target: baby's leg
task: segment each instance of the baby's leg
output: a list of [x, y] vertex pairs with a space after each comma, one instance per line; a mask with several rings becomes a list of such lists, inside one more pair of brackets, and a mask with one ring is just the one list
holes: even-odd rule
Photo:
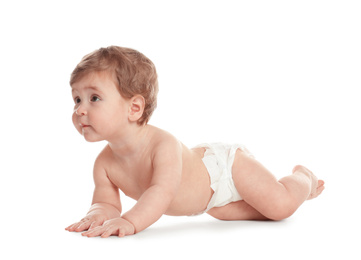
[[293, 171], [292, 175], [285, 177], [278, 181], [272, 174], [257, 161], [238, 149], [232, 169], [232, 174], [236, 188], [244, 201], [267, 218], [275, 220], [280, 220], [291, 216], [305, 200], [317, 197], [324, 190], [323, 181], [318, 181], [316, 177], [309, 170], [302, 166], [296, 166]]
[[268, 219], [248, 204], [243, 200], [240, 201], [234, 202], [233, 202], [221, 207], [215, 207], [209, 210], [207, 213], [212, 216], [218, 219], [223, 220], [266, 220]]

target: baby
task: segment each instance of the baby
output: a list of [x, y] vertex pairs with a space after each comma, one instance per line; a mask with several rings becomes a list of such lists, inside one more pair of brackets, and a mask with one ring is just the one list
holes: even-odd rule
[[[70, 84], [75, 105], [72, 120], [77, 130], [89, 143], [104, 140], [108, 142], [95, 161], [93, 174], [95, 186], [91, 208], [84, 218], [65, 229], [69, 231], [83, 232], [82, 235], [90, 237], [99, 236], [103, 237], [132, 235], [145, 229], [154, 223], [164, 214], [175, 216], [200, 214], [206, 212], [217, 219], [226, 220], [281, 220], [291, 216], [304, 201], [318, 196], [324, 190], [324, 181], [318, 179], [306, 168], [299, 165], [294, 167], [293, 174], [278, 180], [252, 156], [244, 146], [236, 144], [231, 145], [219, 143], [203, 144], [190, 150], [168, 132], [147, 124], [157, 104], [158, 83], [155, 66], [147, 57], [135, 50], [114, 46], [97, 50], [85, 56], [71, 74]], [[119, 189], [138, 202], [128, 211], [123, 213], [119, 193]]]

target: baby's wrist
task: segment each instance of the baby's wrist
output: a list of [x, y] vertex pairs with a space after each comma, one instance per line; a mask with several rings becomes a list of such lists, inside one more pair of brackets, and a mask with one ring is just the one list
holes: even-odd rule
[[111, 205], [106, 203], [94, 203], [91, 207], [88, 213], [89, 214], [94, 214], [94, 213], [98, 214], [102, 214], [107, 216], [110, 218], [120, 217], [120, 213], [118, 209]]
[[132, 233], [135, 234], [137, 233], [135, 226], [132, 222], [123, 216], [121, 218], [126, 221], [126, 222], [130, 224], [130, 227], [131, 225], [133, 229]]
[[101, 204], [100, 206], [97, 202], [97, 204], [93, 204], [90, 208], [88, 212], [88, 214], [95, 214], [93, 213], [99, 214], [103, 214], [107, 211], [105, 209]]

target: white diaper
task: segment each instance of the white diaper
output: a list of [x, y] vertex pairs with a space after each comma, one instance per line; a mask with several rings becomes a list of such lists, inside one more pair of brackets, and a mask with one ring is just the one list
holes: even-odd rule
[[206, 148], [204, 156], [202, 160], [204, 163], [208, 171], [210, 177], [211, 185], [210, 185], [214, 193], [205, 211], [206, 212], [214, 207], [220, 207], [233, 202], [238, 201], [243, 199], [239, 194], [234, 184], [232, 176], [232, 168], [235, 156], [237, 149], [240, 149], [245, 152], [252, 157], [254, 156], [249, 152], [245, 146], [238, 144], [210, 143], [212, 144], [202, 144], [197, 146], [196, 148]]

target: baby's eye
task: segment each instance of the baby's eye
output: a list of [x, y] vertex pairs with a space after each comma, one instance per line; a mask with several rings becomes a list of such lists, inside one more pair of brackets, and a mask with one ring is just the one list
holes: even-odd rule
[[94, 96], [91, 97], [91, 101], [94, 102], [100, 101], [100, 98], [99, 97], [94, 95]]
[[74, 98], [74, 102], [77, 104], [81, 102], [81, 99], [79, 97], [75, 97], [77, 98]]

